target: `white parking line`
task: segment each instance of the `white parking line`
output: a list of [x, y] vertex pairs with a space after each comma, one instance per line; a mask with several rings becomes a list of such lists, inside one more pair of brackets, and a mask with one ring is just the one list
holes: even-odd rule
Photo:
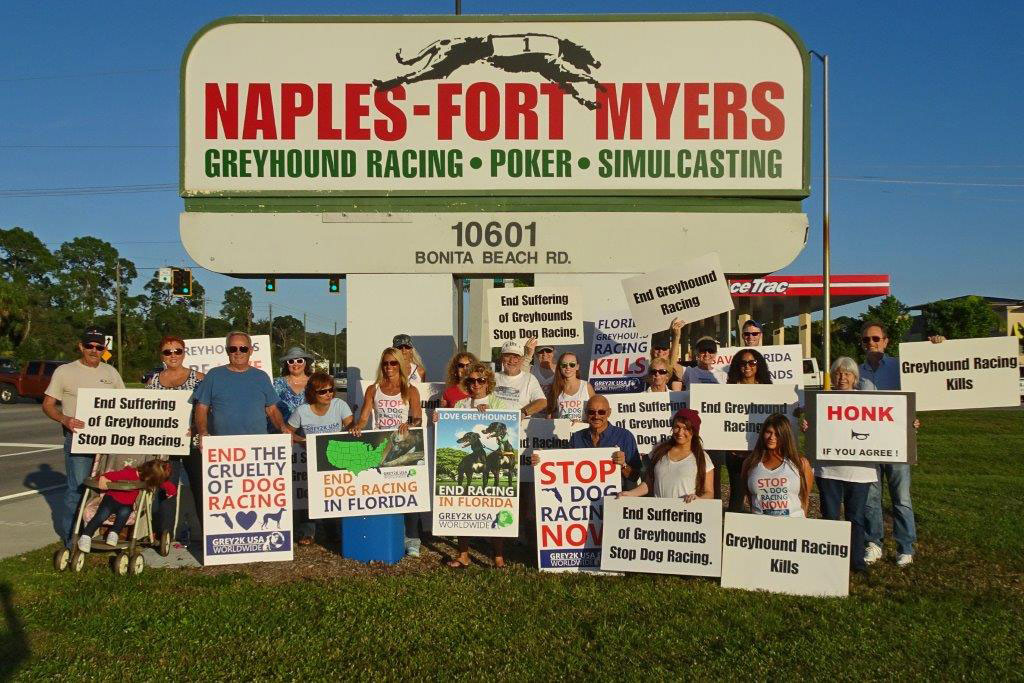
[[0, 454], [0, 458], [10, 457], [19, 455], [36, 453], [55, 450], [63, 448], [63, 445], [55, 446], [51, 445], [46, 447], [29, 450], [21, 451], [12, 453]]
[[0, 496], [0, 502], [37, 494], [41, 494], [60, 489], [66, 488], [66, 485], [59, 485], [41, 489], [31, 490], [5, 496]]
[[35, 448], [56, 446], [59, 447], [64, 444], [40, 443], [31, 443], [9, 442], [0, 442], [0, 447], [16, 447]]

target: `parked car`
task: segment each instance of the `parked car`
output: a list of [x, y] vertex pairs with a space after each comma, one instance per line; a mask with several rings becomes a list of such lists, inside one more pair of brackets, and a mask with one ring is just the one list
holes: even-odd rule
[[803, 363], [804, 387], [810, 389], [819, 389], [823, 388], [823, 375], [818, 366], [816, 358], [804, 358]]
[[333, 374], [334, 382], [336, 391], [340, 392], [343, 391], [347, 391], [348, 383], [346, 370], [336, 370]]
[[35, 360], [27, 363], [21, 371], [0, 371], [0, 403], [8, 404], [16, 402], [19, 397], [33, 398], [41, 402], [54, 370], [67, 361], [51, 361]]
[[18, 373], [18, 367], [17, 363], [14, 359], [10, 358], [0, 358], [0, 372]]

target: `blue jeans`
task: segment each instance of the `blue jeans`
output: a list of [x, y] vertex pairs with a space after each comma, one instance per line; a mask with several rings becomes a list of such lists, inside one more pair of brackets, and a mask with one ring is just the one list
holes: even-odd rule
[[76, 515], [84, 491], [83, 482], [90, 476], [94, 458], [93, 454], [71, 454], [71, 447], [72, 435], [70, 431], [65, 437], [64, 447], [66, 480], [67, 487], [64, 497], [64, 508], [61, 523], [63, 540], [70, 549], [72, 542], [71, 536]]
[[116, 522], [111, 526], [110, 531], [118, 533], [125, 527], [133, 509], [132, 505], [120, 503], [116, 501], [108, 495], [104, 495], [95, 514], [81, 530], [81, 534], [91, 537], [100, 526], [113, 514]]
[[862, 571], [867, 568], [864, 559], [865, 537], [865, 504], [872, 484], [868, 483], [852, 482], [816, 477], [816, 483], [819, 491], [822, 519], [840, 520], [840, 507], [844, 508], [843, 518], [851, 523], [850, 565], [853, 571]]
[[900, 554], [914, 555], [913, 543], [917, 540], [915, 519], [912, 507], [910, 490], [911, 482], [910, 466], [905, 463], [878, 465], [879, 473], [878, 481], [872, 484], [866, 502], [866, 510], [865, 533], [867, 542], [882, 546], [884, 534], [882, 511], [882, 480], [886, 478], [892, 503], [893, 521], [893, 535], [898, 545]]

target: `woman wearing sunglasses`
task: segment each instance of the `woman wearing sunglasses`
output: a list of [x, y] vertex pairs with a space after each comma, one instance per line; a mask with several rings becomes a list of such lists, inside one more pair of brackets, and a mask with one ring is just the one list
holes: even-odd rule
[[669, 390], [669, 380], [672, 373], [671, 366], [667, 359], [658, 357], [652, 360], [648, 371], [647, 382], [648, 386], [643, 393], [667, 393]]
[[548, 403], [547, 416], [554, 419], [570, 419], [576, 422], [582, 422], [584, 418], [584, 407], [586, 403], [595, 393], [589, 382], [580, 379], [579, 368], [579, 362], [576, 355], [571, 352], [565, 352], [560, 355], [556, 364], [557, 372], [553, 382], [548, 391]]
[[427, 382], [424, 364], [420, 356], [414, 346], [410, 335], [402, 333], [394, 336], [392, 346], [401, 353], [400, 359], [404, 366], [409, 383], [423, 383]]
[[[762, 384], [772, 384], [766, 361], [760, 352], [751, 348], [745, 348], [735, 354], [729, 367], [726, 383], [743, 385]], [[728, 512], [742, 512], [746, 492], [741, 479], [743, 464], [751, 453], [747, 451], [725, 451], [724, 462], [729, 475], [730, 489]], [[720, 491], [720, 470], [717, 464], [715, 474], [719, 480], [718, 489]]]
[[287, 421], [292, 412], [305, 402], [305, 392], [309, 379], [313, 372], [311, 355], [304, 351], [301, 347], [296, 346], [289, 349], [285, 355], [280, 358], [281, 366], [280, 376], [275, 379], [273, 383], [274, 389], [279, 398], [278, 406], [283, 418]]
[[777, 413], [769, 416], [762, 425], [755, 447], [743, 464], [740, 475], [741, 489], [750, 502], [751, 510], [754, 514], [782, 517], [801, 518], [808, 516], [810, 493], [814, 483], [811, 467], [807, 459], [800, 454], [787, 416]]
[[468, 397], [462, 386], [462, 381], [465, 377], [469, 368], [478, 362], [474, 354], [467, 352], [459, 352], [449, 361], [446, 371], [446, 388], [442, 395], [441, 402], [441, 408], [453, 408], [458, 401]]

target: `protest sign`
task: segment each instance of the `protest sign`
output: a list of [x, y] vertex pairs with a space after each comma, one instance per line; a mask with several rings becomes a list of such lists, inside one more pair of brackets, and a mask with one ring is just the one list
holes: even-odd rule
[[1018, 342], [1014, 336], [949, 340], [936, 344], [925, 341], [899, 344], [900, 385], [902, 390], [917, 392], [917, 411], [1015, 406], [1020, 404]]
[[[213, 338], [193, 339], [185, 339], [185, 348], [184, 365], [206, 374], [211, 368], [228, 364], [228, 359], [225, 340], [222, 336]], [[252, 354], [250, 358], [250, 365], [265, 371], [273, 381], [274, 375], [271, 357], [271, 347], [269, 335], [252, 335]]]
[[588, 428], [588, 424], [584, 422], [574, 422], [568, 419], [544, 419], [535, 417], [523, 420], [521, 424], [522, 434], [520, 445], [520, 482], [534, 482], [534, 469], [530, 462], [531, 458], [535, 451], [569, 448], [569, 440], [573, 432]]
[[601, 314], [595, 321], [594, 335], [591, 348], [591, 358], [589, 372], [589, 380], [596, 393], [625, 393], [642, 391], [644, 387], [643, 379], [647, 371], [650, 335], [638, 333], [630, 312]]
[[484, 412], [473, 409], [438, 409], [433, 445], [434, 459], [434, 491], [433, 528], [438, 535], [503, 537], [517, 537], [519, 532], [519, 474], [520, 412], [492, 410]]
[[723, 546], [721, 586], [801, 595], [846, 597], [849, 591], [850, 522], [800, 518], [785, 518], [739, 513], [726, 513], [722, 541]]
[[807, 418], [812, 425], [807, 435], [807, 457], [817, 461], [834, 461], [844, 463], [916, 463], [916, 431], [913, 427], [915, 416], [915, 394], [907, 392], [832, 391], [828, 392], [808, 392], [807, 397]]
[[[442, 395], [447, 386], [442, 382], [425, 382], [421, 383], [413, 383], [419, 393], [420, 403], [425, 419], [436, 409], [440, 406]], [[376, 415], [371, 411], [368, 425], [370, 428], [391, 429], [399, 426], [395, 420], [386, 417], [377, 425]], [[404, 405], [400, 398], [396, 397], [385, 402], [385, 407], [401, 411]], [[361, 380], [361, 387], [362, 393], [357, 397], [352, 397], [353, 401], [358, 403], [365, 395], [366, 389], [376, 382], [373, 380]]]
[[623, 280], [622, 284], [629, 307], [639, 331], [651, 333], [668, 329], [675, 318], [691, 323], [734, 309], [727, 281], [721, 271], [719, 254], [710, 253], [673, 267]]
[[675, 392], [616, 394], [606, 396], [610, 407], [609, 422], [630, 431], [635, 437], [638, 450], [643, 456], [649, 454], [655, 445], [671, 434], [672, 416], [681, 408], [688, 406], [689, 392]]
[[[756, 351], [763, 355], [773, 384], [795, 384], [800, 388], [804, 388], [804, 381], [802, 363], [802, 347], [797, 343], [787, 345], [773, 345], [756, 347]], [[734, 354], [748, 347], [719, 347], [714, 361], [708, 365], [711, 371], [720, 371], [727, 376]]]
[[565, 345], [583, 343], [583, 323], [581, 315], [581, 294], [578, 287], [530, 287], [526, 288], [496, 288], [487, 291], [490, 347], [499, 347], [509, 340], [524, 342], [532, 337], [540, 344]]
[[762, 424], [769, 415], [776, 413], [788, 415], [794, 436], [797, 432], [795, 413], [802, 403], [803, 391], [797, 389], [795, 385], [744, 385], [700, 384], [694, 383], [690, 389], [689, 403], [691, 408], [699, 413], [702, 419], [700, 434], [704, 447], [710, 450], [751, 450], [756, 443]]
[[304, 444], [298, 443], [292, 443], [292, 470], [293, 510], [307, 510], [309, 506], [308, 477], [307, 449], [309, 445], [308, 442]]
[[79, 390], [76, 417], [84, 422], [86, 426], [74, 432], [71, 445], [71, 453], [78, 453], [188, 455], [190, 446], [189, 428], [192, 406], [188, 402], [192, 392], [182, 391], [167, 391], [157, 392], [145, 389], [84, 389]]
[[537, 532], [538, 568], [544, 571], [598, 571], [601, 567], [600, 561], [603, 526], [603, 503], [606, 496], [612, 496], [620, 490], [621, 476], [619, 467], [611, 459], [615, 447], [542, 451], [535, 473], [535, 497]]
[[263, 435], [207, 436], [202, 441], [203, 474], [202, 490], [203, 528], [203, 565], [233, 564], [264, 561], [288, 561], [293, 559], [293, 543], [291, 481], [291, 440], [288, 434]]
[[607, 497], [604, 503], [604, 528], [601, 558], [601, 570], [717, 577], [721, 575], [722, 505], [720, 500], [697, 499], [687, 504], [682, 498], [628, 497], [617, 498]]
[[363, 430], [359, 436], [349, 433], [331, 433], [307, 435], [309, 483], [309, 518], [314, 519], [419, 512], [430, 510], [430, 483], [425, 444], [425, 428], [410, 428], [404, 438], [395, 430]]

